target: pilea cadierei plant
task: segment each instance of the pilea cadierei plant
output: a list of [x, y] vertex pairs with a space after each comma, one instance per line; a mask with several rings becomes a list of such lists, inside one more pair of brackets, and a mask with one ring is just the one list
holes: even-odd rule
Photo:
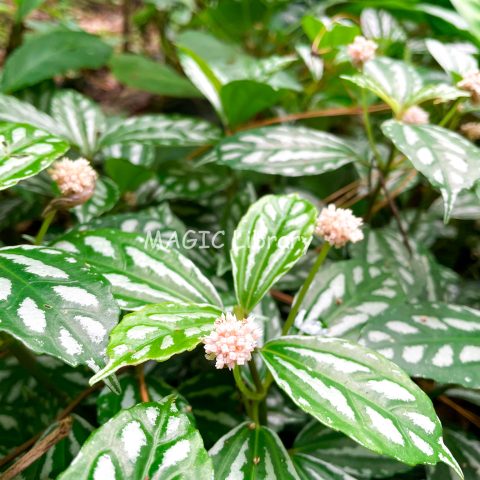
[[[468, 0], [437, 2], [386, 1], [381, 10], [368, 7], [377, 2], [304, 2], [223, 0], [219, 2], [124, 2], [122, 36], [112, 40], [82, 30], [85, 12], [67, 2], [18, 1], [0, 11], [11, 24], [0, 83], [0, 479], [120, 480], [189, 479], [235, 480], [480, 479], [480, 419], [474, 408], [480, 404], [480, 303], [479, 298], [480, 141], [480, 7]], [[53, 24], [26, 19], [38, 7]], [[117, 10], [107, 2], [95, 1], [93, 12]], [[81, 25], [53, 22], [67, 12]]]

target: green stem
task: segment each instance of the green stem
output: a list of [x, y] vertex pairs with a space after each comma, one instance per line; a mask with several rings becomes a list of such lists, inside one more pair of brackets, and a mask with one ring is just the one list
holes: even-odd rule
[[233, 373], [236, 384], [241, 393], [247, 398], [251, 400], [260, 400], [264, 398], [263, 393], [261, 394], [251, 391], [244, 382], [241, 373], [239, 366], [234, 366]]
[[381, 166], [382, 159], [376, 145], [370, 120], [366, 98], [366, 93], [362, 88], [362, 95], [361, 93], [362, 102], [363, 116], [363, 120], [369, 143], [372, 150], [374, 154], [378, 166]]
[[325, 242], [315, 262], [310, 271], [308, 276], [295, 299], [294, 305], [293, 306], [282, 329], [282, 336], [287, 335], [297, 315], [304, 298], [309, 289], [310, 286], [313, 281], [316, 274], [322, 265], [331, 247], [329, 243]]
[[[318, 256], [298, 294], [295, 298], [294, 304], [282, 329], [282, 336], [287, 335], [294, 322], [303, 301], [316, 275], [326, 258], [331, 246], [328, 242], [325, 242]], [[265, 396], [269, 387], [273, 381], [273, 377], [269, 371], [262, 386]]]
[[48, 212], [44, 218], [43, 222], [35, 238], [34, 244], [39, 246], [42, 242], [44, 237], [47, 232], [49, 227], [55, 216], [56, 212], [56, 210], [50, 210], [52, 211]]
[[258, 420], [260, 424], [264, 425], [268, 425], [268, 414], [266, 402], [266, 397], [265, 393], [263, 389], [263, 384], [254, 358], [248, 362], [251, 375], [255, 385], [257, 392], [263, 396], [262, 400], [254, 402], [253, 408], [257, 409], [256, 403], [258, 405]]
[[463, 99], [459, 98], [454, 103], [450, 109], [443, 118], [439, 124], [439, 126], [444, 127], [452, 120], [457, 113], [458, 111], [458, 107]]

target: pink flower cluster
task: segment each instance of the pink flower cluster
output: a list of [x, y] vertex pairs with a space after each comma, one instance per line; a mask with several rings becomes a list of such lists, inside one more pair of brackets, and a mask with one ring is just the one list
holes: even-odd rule
[[378, 47], [378, 46], [373, 40], [369, 40], [362, 36], [356, 36], [353, 43], [349, 44], [347, 48], [347, 52], [351, 59], [353, 63], [357, 66], [361, 66], [366, 62], [375, 58], [375, 53]]
[[471, 99], [473, 103], [478, 104], [480, 103], [480, 71], [474, 71], [476, 72], [471, 72], [465, 75], [463, 79], [457, 84], [458, 87], [469, 92], [471, 95]]
[[237, 365], [243, 365], [251, 359], [251, 354], [256, 346], [261, 334], [260, 329], [256, 326], [252, 315], [243, 320], [238, 320], [234, 313], [227, 313], [220, 316], [215, 322], [215, 329], [208, 336], [203, 339], [205, 346], [206, 357], [211, 360], [216, 359], [216, 368], [221, 369], [226, 366], [231, 370]]
[[401, 120], [405, 123], [414, 125], [418, 125], [425, 124], [429, 123], [429, 113], [420, 107], [416, 106], [412, 106], [407, 109], [403, 114]]
[[71, 160], [65, 158], [55, 163], [49, 171], [50, 176], [57, 184], [63, 196], [68, 197], [77, 195], [81, 196], [90, 197], [94, 192], [97, 176], [96, 171], [92, 168], [87, 160], [82, 158], [77, 160]]
[[323, 208], [317, 220], [315, 231], [316, 234], [322, 237], [333, 246], [338, 248], [343, 247], [346, 243], [351, 242], [355, 243], [363, 239], [364, 237], [361, 227], [363, 223], [362, 219], [353, 215], [352, 211], [349, 209], [336, 208], [332, 203], [327, 208]]

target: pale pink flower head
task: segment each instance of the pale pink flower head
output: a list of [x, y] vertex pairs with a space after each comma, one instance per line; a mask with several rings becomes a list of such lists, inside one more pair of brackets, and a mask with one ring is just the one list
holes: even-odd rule
[[349, 242], [355, 243], [363, 239], [364, 237], [361, 227], [363, 223], [362, 219], [353, 215], [352, 211], [349, 209], [336, 208], [332, 203], [327, 207], [322, 209], [316, 223], [315, 233], [324, 239], [333, 246], [338, 248], [342, 247]]
[[460, 127], [461, 132], [466, 136], [469, 140], [474, 141], [480, 140], [480, 123], [478, 122], [467, 122]]
[[94, 191], [96, 183], [97, 175], [96, 171], [91, 167], [89, 162], [85, 159], [81, 158], [77, 160], [72, 160], [64, 158], [63, 160], [57, 161], [49, 171], [51, 178], [57, 183], [63, 198], [70, 200], [73, 205], [81, 204], [88, 200], [92, 195]]
[[429, 113], [420, 107], [416, 106], [411, 106], [404, 112], [401, 118], [402, 122], [407, 124], [418, 125], [425, 124], [429, 123]]
[[229, 312], [220, 316], [215, 322], [215, 328], [208, 336], [203, 339], [205, 346], [206, 357], [211, 360], [216, 359], [216, 368], [221, 369], [226, 366], [231, 370], [237, 365], [243, 365], [251, 359], [251, 354], [257, 345], [257, 341], [261, 334], [260, 330], [256, 325], [252, 315], [242, 320], [238, 320], [235, 314]]
[[464, 77], [457, 85], [460, 88], [467, 91], [471, 94], [471, 98], [472, 102], [476, 104], [480, 103], [480, 71], [475, 71], [467, 74]]
[[349, 44], [347, 48], [347, 52], [351, 59], [353, 63], [357, 66], [362, 66], [366, 62], [375, 58], [375, 53], [378, 47], [378, 45], [373, 41], [366, 38], [362, 36], [356, 36], [353, 43]]

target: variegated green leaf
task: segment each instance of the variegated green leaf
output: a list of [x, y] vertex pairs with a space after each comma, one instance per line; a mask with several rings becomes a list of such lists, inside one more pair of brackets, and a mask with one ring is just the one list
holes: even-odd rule
[[18, 99], [12, 96], [0, 94], [0, 119], [1, 121], [25, 124], [31, 125], [39, 129], [47, 131], [51, 134], [63, 137], [65, 134], [64, 129], [49, 115], [39, 110], [29, 103]]
[[431, 303], [400, 306], [386, 311], [381, 315], [371, 320], [362, 331], [362, 340], [371, 348], [375, 349], [400, 366], [413, 377], [430, 378], [443, 383], [459, 384], [472, 388], [480, 388], [480, 311], [465, 306]]
[[334, 465], [312, 456], [299, 453], [292, 457], [292, 461], [299, 477], [302, 480], [320, 479], [323, 480], [356, 480], [355, 478], [348, 474], [340, 468]]
[[314, 419], [301, 430], [295, 440], [290, 453], [293, 461], [300, 474], [304, 471], [320, 474], [320, 478], [335, 479], [339, 478], [343, 480], [338, 471], [343, 472], [347, 480], [352, 478], [370, 480], [374, 478], [388, 478], [401, 473], [407, 472], [411, 467], [393, 459], [376, 453], [361, 446], [343, 434], [325, 427]]
[[387, 40], [392, 42], [403, 41], [407, 38], [406, 37], [404, 30], [390, 13], [384, 10], [378, 10], [371, 8], [367, 8], [362, 11], [360, 19], [362, 32], [366, 38], [378, 40]]
[[285, 448], [277, 434], [268, 428], [247, 423], [243, 423], [225, 435], [210, 449], [209, 453], [212, 459], [215, 472], [215, 478], [222, 479], [228, 479], [275, 480], [298, 480], [299, 478]]
[[[96, 401], [97, 409], [97, 419], [100, 424], [104, 424], [122, 410], [128, 409], [142, 402], [138, 380], [135, 375], [127, 375], [120, 376], [119, 381], [121, 393], [117, 394], [111, 391], [108, 387], [104, 387], [99, 394]], [[145, 377], [146, 390], [151, 401], [160, 402], [164, 397], [174, 394], [176, 398], [176, 404], [178, 409], [193, 420], [193, 417], [190, 412], [191, 408], [183, 397], [178, 394], [172, 387], [160, 379], [148, 374]]]
[[362, 73], [354, 76], [341, 77], [355, 84], [361, 88], [371, 91], [389, 105], [393, 111], [397, 115], [410, 106], [434, 99], [445, 101], [454, 99], [466, 95], [462, 91], [449, 85], [424, 85], [422, 78], [413, 66], [399, 60], [395, 60], [385, 57], [380, 57], [366, 63]]
[[100, 216], [112, 209], [119, 199], [120, 193], [116, 184], [109, 177], [102, 177], [97, 180], [94, 192], [91, 198], [85, 203], [74, 208], [73, 211], [81, 224], [89, 221], [96, 217]]
[[[445, 430], [445, 442], [458, 459], [463, 471], [465, 480], [477, 480], [480, 476], [480, 439], [472, 434], [466, 433], [460, 430], [454, 430], [450, 428]], [[443, 464], [437, 464], [436, 466], [427, 468], [427, 480], [460, 480], [461, 477], [451, 468]]]
[[218, 307], [203, 304], [161, 303], [155, 305], [151, 305], [125, 316], [118, 325], [111, 333], [107, 353], [110, 359], [106, 367], [91, 379], [92, 384], [110, 375], [123, 366], [139, 364], [151, 359], [158, 361], [164, 361], [176, 354], [194, 349], [213, 328], [214, 321], [223, 313]]
[[[55, 478], [67, 468], [78, 453], [82, 444], [84, 443], [94, 428], [85, 420], [77, 415], [72, 415], [72, 425], [67, 436], [49, 448], [47, 452], [25, 470], [21, 473], [21, 480], [47, 480]], [[54, 422], [48, 429], [44, 431], [37, 443], [54, 430], [58, 426], [58, 422]]]
[[450, 74], [454, 73], [461, 76], [478, 70], [478, 65], [473, 55], [464, 51], [460, 45], [450, 44], [446, 44], [434, 39], [426, 39], [426, 45], [429, 52], [442, 68], [446, 72]]
[[106, 280], [76, 257], [57, 249], [29, 246], [25, 245], [16, 247], [8, 247], [0, 249], [0, 329], [7, 332], [20, 340], [35, 352], [48, 354], [56, 357], [73, 366], [86, 363], [94, 372], [104, 365], [104, 352], [110, 330], [116, 325], [119, 314], [119, 310]]
[[0, 124], [0, 190], [13, 186], [22, 180], [34, 176], [52, 164], [53, 161], [60, 157], [69, 149], [69, 145], [59, 138], [46, 132], [25, 124], [9, 123]]
[[120, 412], [110, 421], [95, 431], [83, 446], [68, 469], [59, 476], [59, 480], [143, 480], [147, 478], [181, 478], [187, 480], [213, 480], [213, 471], [211, 461], [204, 447], [200, 435], [186, 415], [178, 411], [173, 395], [158, 402], [144, 403]]
[[274, 126], [242, 131], [232, 136], [227, 137], [216, 146], [217, 162], [235, 169], [256, 171], [264, 173], [296, 177], [296, 176], [315, 175], [337, 169], [344, 165], [358, 160], [357, 154], [345, 141], [334, 135], [321, 131], [295, 126]]
[[72, 232], [54, 241], [54, 247], [78, 254], [108, 280], [112, 286], [112, 291], [120, 306], [126, 310], [138, 309], [148, 304], [166, 301], [177, 301], [221, 305], [221, 300], [212, 284], [189, 259], [174, 249], [168, 248], [159, 243], [155, 245], [149, 244], [143, 236], [111, 229], [103, 229]]
[[200, 119], [173, 115], [172, 116], [162, 115], [147, 115], [118, 120], [110, 126], [99, 140], [101, 147], [107, 147], [113, 145], [125, 143], [144, 143], [168, 147], [174, 146], [189, 147], [200, 146], [213, 143], [219, 140], [221, 132], [219, 128], [208, 122]]
[[129, 143], [123, 143], [111, 145], [102, 149], [101, 154], [107, 159], [111, 158], [128, 160], [131, 164], [149, 167], [155, 162], [156, 156], [156, 147], [153, 145], [145, 144], [140, 142], [136, 143], [131, 142]]
[[428, 125], [408, 125], [392, 120], [382, 124], [382, 129], [385, 135], [391, 139], [399, 150], [411, 161], [417, 170], [427, 177], [431, 184], [439, 189], [444, 200], [445, 210], [445, 222], [449, 219], [450, 213], [460, 191], [470, 189], [480, 177], [480, 150], [475, 145], [456, 133], [438, 126]]
[[221, 371], [210, 369], [188, 379], [178, 387], [178, 391], [188, 402], [191, 407], [196, 425], [203, 438], [206, 448], [210, 448], [221, 437], [244, 420], [240, 407], [241, 399], [235, 386], [232, 374], [226, 369]]
[[98, 138], [105, 128], [105, 118], [98, 105], [88, 98], [73, 90], [64, 90], [56, 93], [52, 99], [51, 112], [53, 118], [58, 124], [62, 126], [65, 132], [65, 136], [71, 144], [78, 147], [82, 155], [91, 158], [97, 149]]
[[289, 270], [306, 251], [311, 241], [317, 214], [316, 208], [309, 202], [296, 195], [266, 195], [252, 205], [240, 222], [233, 236], [231, 252], [231, 257], [235, 287], [238, 303], [248, 311], [254, 308], [279, 278]]
[[442, 441], [442, 428], [429, 397], [401, 370], [379, 354], [346, 340], [320, 337], [290, 336], [268, 342], [261, 350], [261, 354], [277, 383], [299, 407], [333, 429], [341, 431], [362, 445], [380, 454], [391, 456], [407, 464], [435, 464], [441, 460], [461, 472], [460, 468]]
[[357, 338], [361, 328], [373, 318], [393, 305], [405, 301], [406, 297], [400, 284], [389, 271], [377, 265], [368, 264], [363, 260], [349, 260], [332, 263], [318, 272], [302, 303], [298, 314], [295, 320], [295, 326], [302, 332], [315, 335], [320, 334], [337, 337]]

